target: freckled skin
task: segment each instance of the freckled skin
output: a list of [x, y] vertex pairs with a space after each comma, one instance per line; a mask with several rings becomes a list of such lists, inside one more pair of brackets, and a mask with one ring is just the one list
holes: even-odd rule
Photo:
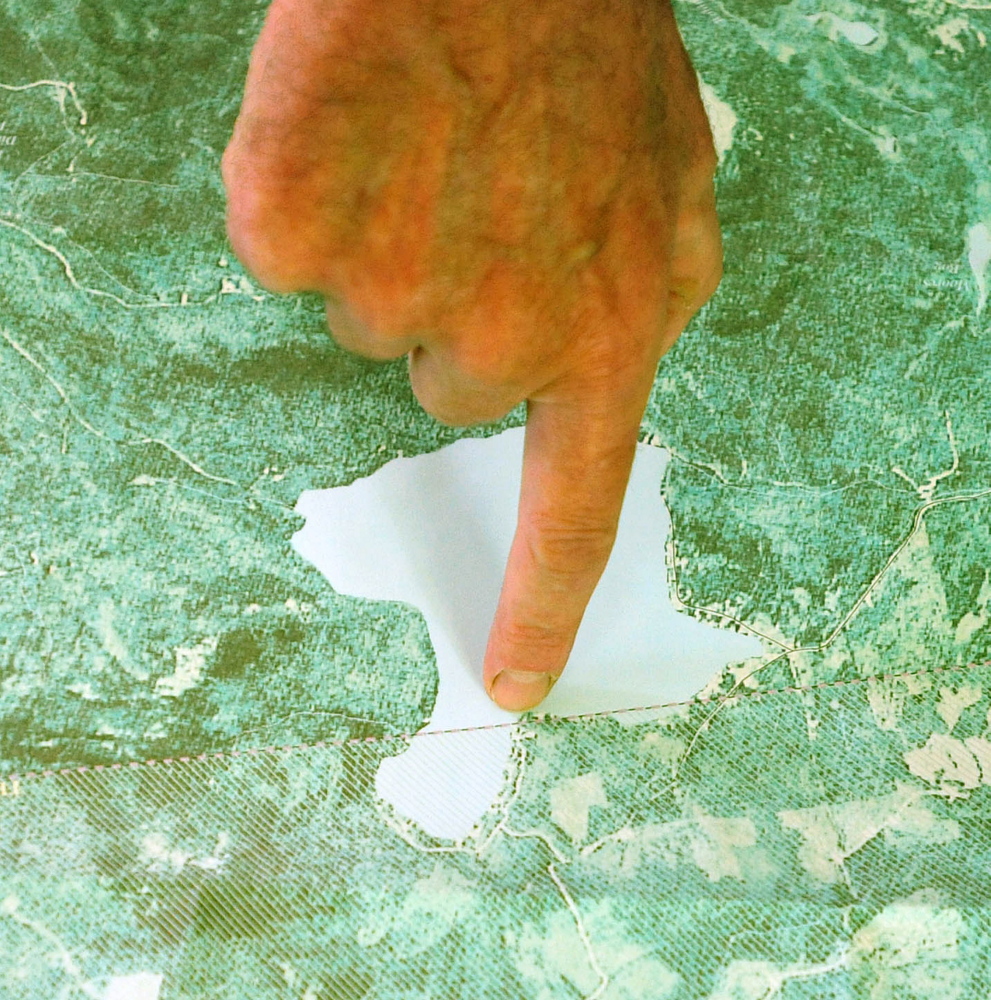
[[379, 360], [407, 355], [412, 387], [421, 405], [442, 423], [465, 425], [496, 420], [525, 399], [528, 419], [518, 525], [483, 668], [492, 695], [503, 707], [518, 710], [536, 705], [549, 690], [546, 680], [520, 688], [504, 670], [561, 675], [584, 610], [609, 556], [656, 363], [719, 284], [723, 257], [712, 182], [716, 159], [696, 80], [666, 0], [274, 0], [251, 58], [242, 109], [222, 164], [228, 196], [228, 232], [236, 253], [262, 284], [275, 291], [315, 290], [326, 296], [328, 324], [342, 346]]

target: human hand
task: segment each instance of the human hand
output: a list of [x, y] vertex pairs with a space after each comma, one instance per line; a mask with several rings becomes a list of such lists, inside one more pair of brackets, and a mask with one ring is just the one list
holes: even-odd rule
[[500, 706], [517, 712], [538, 705], [565, 667], [581, 618], [611, 552], [643, 414], [659, 360], [721, 280], [722, 252], [712, 184], [716, 158], [696, 79], [666, 0], [274, 0], [251, 58], [242, 109], [221, 166], [228, 195], [228, 233], [236, 253], [262, 285], [279, 292], [311, 290], [323, 293], [332, 334], [344, 348], [380, 360], [408, 355], [412, 390], [426, 411], [445, 424], [464, 425], [497, 420], [525, 399], [527, 423], [518, 521], [482, 671], [487, 690]]

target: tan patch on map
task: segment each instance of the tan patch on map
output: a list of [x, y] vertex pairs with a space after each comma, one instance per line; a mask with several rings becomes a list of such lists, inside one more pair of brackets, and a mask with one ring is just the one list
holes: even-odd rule
[[955, 692], [949, 688], [943, 686], [940, 690], [940, 697], [936, 707], [936, 711], [946, 724], [948, 733], [952, 731], [964, 710], [978, 702], [983, 694], [980, 686], [962, 686]]
[[589, 773], [563, 780], [550, 791], [551, 818], [573, 841], [580, 842], [588, 836], [589, 810], [591, 806], [608, 807], [609, 803], [600, 776], [596, 773]]
[[991, 742], [981, 737], [970, 737], [964, 740], [943, 734], [933, 733], [924, 746], [904, 753], [904, 761], [913, 774], [930, 784], [939, 786], [938, 791], [949, 798], [957, 798], [978, 787], [982, 783], [991, 786]]
[[907, 838], [928, 843], [944, 843], [960, 836], [957, 822], [937, 818], [921, 801], [924, 793], [909, 786], [900, 786], [897, 792], [885, 796], [779, 812], [778, 816], [784, 827], [798, 831], [803, 836], [797, 859], [816, 880], [833, 884], [841, 879], [843, 862], [883, 832], [897, 843]]

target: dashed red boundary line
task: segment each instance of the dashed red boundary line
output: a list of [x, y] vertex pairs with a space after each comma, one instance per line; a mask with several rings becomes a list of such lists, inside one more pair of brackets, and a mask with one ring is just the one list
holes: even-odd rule
[[[9, 774], [6, 780], [14, 781], [129, 769], [151, 766], [199, 762], [220, 759], [250, 757], [267, 754], [401, 740], [405, 742], [426, 736], [484, 731], [520, 725], [518, 721], [481, 726], [353, 738], [344, 740], [322, 740], [307, 744], [276, 745], [238, 750], [205, 752], [198, 755], [92, 765]], [[781, 688], [715, 695], [659, 704], [598, 712], [561, 716], [549, 716], [552, 721], [571, 721], [609, 717], [630, 712], [654, 711], [692, 705], [727, 704], [777, 695], [806, 693], [867, 683], [966, 671], [991, 666], [991, 660], [966, 664], [821, 682], [806, 686], [786, 686]], [[536, 713], [528, 722], [539, 724], [548, 720], [549, 713]]]

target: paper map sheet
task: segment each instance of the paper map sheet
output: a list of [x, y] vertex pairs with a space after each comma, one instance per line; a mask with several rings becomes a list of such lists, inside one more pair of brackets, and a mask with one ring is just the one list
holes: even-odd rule
[[[237, 113], [248, 56], [265, 11], [262, 3], [8, 0], [0, 13], [0, 994], [11, 1000], [890, 1000], [975, 1000], [991, 993], [991, 392], [991, 11], [981, 2], [678, 0], [675, 11], [702, 81], [721, 159], [717, 185], [727, 265], [722, 287], [661, 364], [642, 428], [659, 514], [644, 529], [643, 560], [671, 613], [707, 639], [711, 663], [680, 694], [652, 696], [648, 644], [627, 699], [622, 650], [660, 603], [631, 601], [590, 675], [612, 701], [560, 685], [542, 713], [474, 718], [457, 698], [444, 711], [432, 610], [394, 597], [347, 593], [298, 550], [303, 499], [389, 473], [390, 464], [519, 427], [520, 411], [499, 425], [460, 431], [439, 426], [415, 406], [402, 362], [376, 366], [334, 347], [318, 296], [273, 296], [253, 284], [226, 244], [219, 161]], [[485, 800], [390, 801], [388, 777], [405, 753], [442, 788], [485, 787]], [[682, 664], [663, 634], [656, 642], [659, 678]]]

